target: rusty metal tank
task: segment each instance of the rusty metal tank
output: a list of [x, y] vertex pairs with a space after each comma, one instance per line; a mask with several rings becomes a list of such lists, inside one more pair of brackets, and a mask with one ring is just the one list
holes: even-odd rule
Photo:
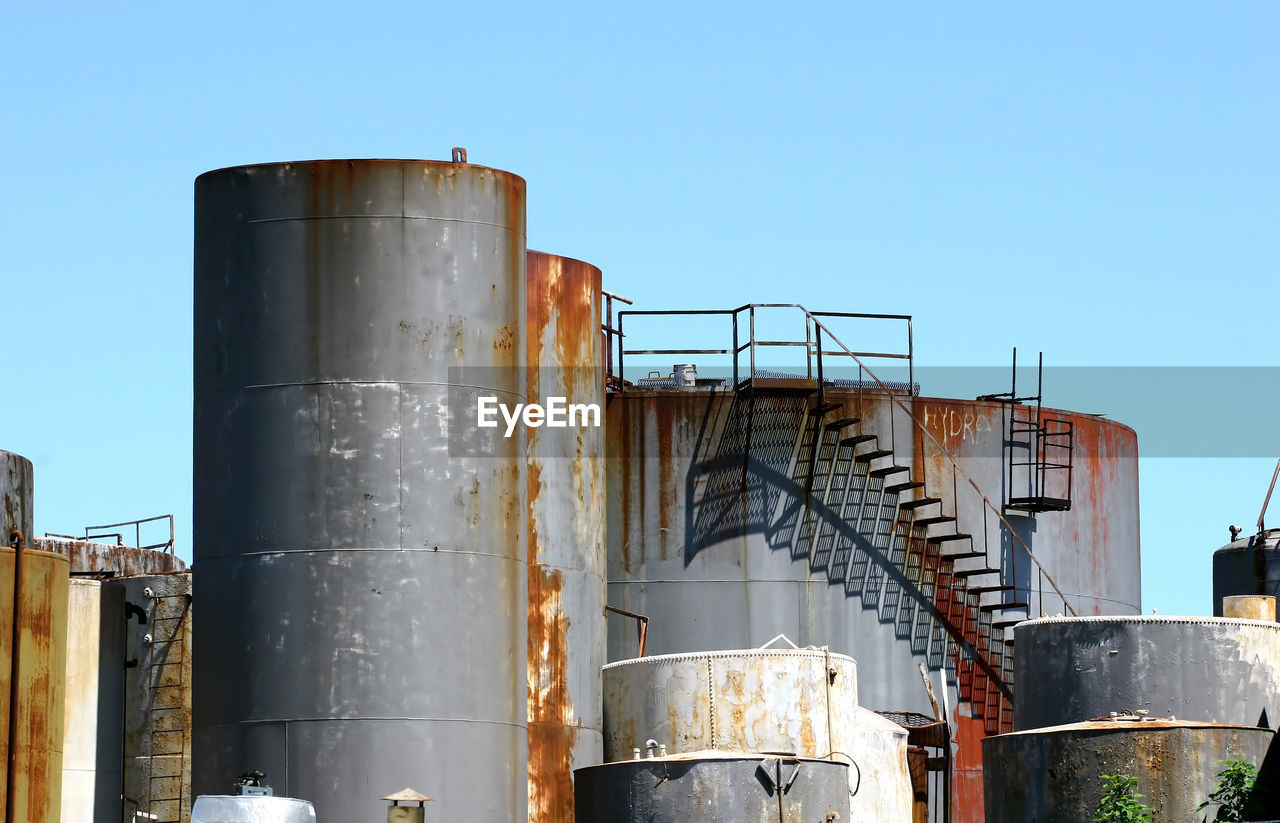
[[69, 593], [63, 752], [62, 823], [82, 823], [125, 820], [122, 804], [124, 737], [123, 733], [125, 664], [125, 607], [124, 586], [118, 582], [71, 578]]
[[1145, 710], [1152, 716], [1274, 728], [1280, 719], [1280, 623], [1240, 619], [1151, 616], [1129, 617], [1096, 617], [1048, 618], [1021, 623], [1015, 628], [1016, 658], [1014, 717], [1016, 729], [1025, 730], [1079, 722], [1117, 712]]
[[575, 771], [576, 823], [718, 823], [722, 821], [758, 821], [762, 823], [795, 823], [802, 820], [818, 823], [852, 820], [882, 820], [851, 816], [849, 764], [836, 760], [707, 752], [696, 755], [680, 755], [616, 762]]
[[[13, 667], [15, 550], [3, 547], [0, 551], [0, 651], [0, 762], [11, 764], [13, 780], [10, 784], [7, 771], [0, 779], [0, 795], [14, 812], [14, 819], [35, 823], [58, 823], [61, 809], [69, 588], [69, 565], [66, 557], [30, 549], [22, 550], [22, 595], [17, 604], [17, 618], [20, 622], [15, 689]], [[18, 696], [12, 753], [9, 748], [12, 688]]]
[[1213, 585], [1213, 615], [1223, 616], [1223, 597], [1237, 595], [1268, 595], [1280, 598], [1280, 529], [1272, 529], [1262, 533], [1240, 538], [1215, 551], [1212, 563]]
[[603, 407], [604, 378], [600, 340], [601, 271], [590, 263], [530, 250], [527, 259], [527, 369], [529, 401], [547, 406], [555, 398], [572, 406], [595, 407], [595, 419], [578, 420], [577, 426], [531, 428], [528, 432], [528, 674], [529, 820], [533, 823], [573, 823], [573, 770], [602, 762], [602, 723], [600, 669], [605, 660], [605, 520]]
[[[957, 749], [953, 817], [958, 823], [981, 821], [981, 740], [992, 726], [1007, 725], [1007, 695], [998, 706], [978, 697], [979, 675], [937, 615], [945, 606], [946, 587], [922, 583], [920, 570], [905, 565], [899, 540], [889, 537], [910, 501], [936, 499], [922, 514], [929, 519], [955, 517], [952, 527], [986, 557], [957, 561], [959, 570], [994, 562], [1000, 571], [983, 582], [1014, 588], [982, 595], [982, 604], [995, 608], [1003, 601], [1028, 603], [1021, 612], [971, 612], [983, 620], [1066, 611], [1050, 586], [1039, 584], [1023, 554], [1014, 564], [1014, 539], [963, 478], [957, 478], [924, 430], [936, 437], [998, 508], [1006, 491], [1006, 403], [898, 395], [907, 412], [878, 392], [833, 384], [824, 391], [829, 427], [815, 441], [816, 391], [798, 386], [740, 392], [704, 385], [694, 390], [632, 386], [608, 396], [609, 603], [649, 617], [648, 650], [657, 654], [755, 646], [782, 632], [804, 645], [821, 644], [860, 660], [860, 703], [869, 708], [933, 713], [916, 666], [924, 662], [937, 683], [945, 676]], [[1006, 518], [1081, 614], [1140, 613], [1137, 443], [1132, 428], [1077, 411], [1044, 410], [1075, 425], [1074, 492], [1070, 511], [1010, 512]], [[609, 660], [635, 656], [634, 628], [622, 619], [610, 617]], [[834, 449], [837, 443], [856, 436], [859, 456], [878, 455], [859, 464]], [[989, 644], [993, 655], [1018, 654], [997, 640]]]
[[1129, 775], [1137, 778], [1136, 791], [1144, 795], [1142, 802], [1154, 809], [1154, 821], [1196, 821], [1211, 812], [1196, 812], [1214, 788], [1225, 759], [1243, 759], [1258, 767], [1273, 739], [1273, 731], [1252, 727], [1178, 721], [1117, 722], [1108, 720], [1081, 723], [1017, 732], [988, 738], [983, 741], [987, 823], [1078, 823], [1092, 819], [1104, 792], [1103, 775]]
[[181, 571], [186, 569], [186, 563], [173, 553], [124, 545], [100, 543], [95, 541], [52, 537], [37, 537], [29, 540], [30, 545], [34, 548], [68, 556], [72, 574], [94, 575], [106, 578], [116, 578]]
[[848, 774], [855, 818], [903, 822], [911, 819], [911, 787], [907, 764], [907, 730], [858, 705], [857, 667], [854, 659], [822, 649], [748, 649], [645, 657], [608, 664], [604, 669], [605, 761], [626, 761], [651, 738], [672, 754], [703, 752], [786, 752], [803, 757], [838, 758], [854, 764]]
[[430, 786], [440, 817], [524, 823], [527, 803], [526, 526], [529, 518], [523, 435], [478, 426], [474, 415], [480, 396], [520, 403], [524, 396], [526, 293], [525, 184], [517, 175], [473, 164], [460, 161], [338, 160], [242, 166], [206, 173], [196, 180], [195, 253], [194, 581], [196, 602], [215, 603], [227, 619], [207, 619], [195, 634], [194, 787], [197, 793], [222, 793], [237, 774], [262, 770], [280, 793], [313, 801], [320, 820], [367, 820], [384, 812], [378, 798], [397, 785]]
[[20, 455], [0, 450], [0, 526], [3, 526], [3, 540], [0, 540], [0, 545], [9, 545], [11, 533], [17, 528], [30, 542], [32, 538], [33, 520], [33, 468], [31, 462]]

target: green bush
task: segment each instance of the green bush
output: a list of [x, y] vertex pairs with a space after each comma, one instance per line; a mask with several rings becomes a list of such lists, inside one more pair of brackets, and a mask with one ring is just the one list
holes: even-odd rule
[[1153, 810], [1140, 801], [1145, 796], [1135, 791], [1138, 781], [1136, 777], [1125, 775], [1102, 775], [1105, 791], [1092, 818], [1093, 823], [1149, 823], [1152, 819]]
[[1197, 811], [1201, 811], [1212, 805], [1218, 805], [1216, 821], [1246, 821], [1246, 804], [1253, 789], [1258, 771], [1252, 764], [1244, 760], [1223, 760], [1222, 764], [1225, 768], [1219, 773], [1217, 785], [1206, 801], [1197, 806]]

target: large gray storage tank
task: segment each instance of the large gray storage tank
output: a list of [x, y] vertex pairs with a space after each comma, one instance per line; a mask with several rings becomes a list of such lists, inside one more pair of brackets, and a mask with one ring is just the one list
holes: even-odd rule
[[1280, 713], [1280, 623], [1224, 618], [1143, 616], [1113, 617], [1049, 618], [1019, 623], [1016, 632], [1014, 723], [1018, 731], [1091, 720], [1115, 712], [1146, 710], [1153, 716], [1274, 728]]
[[1215, 551], [1212, 562], [1213, 574], [1213, 612], [1215, 616], [1223, 616], [1223, 599], [1228, 596], [1249, 595], [1268, 595], [1280, 598], [1280, 529], [1274, 529], [1236, 540]]
[[194, 791], [225, 793], [236, 774], [261, 769], [280, 794], [312, 800], [321, 820], [367, 820], [384, 813], [379, 797], [405, 784], [429, 789], [441, 818], [524, 823], [526, 804], [526, 484], [523, 437], [475, 427], [476, 396], [491, 395], [512, 404], [525, 395], [525, 183], [514, 174], [465, 163], [358, 160], [253, 165], [208, 172], [196, 180], [194, 506], [195, 599], [210, 609], [195, 637]]

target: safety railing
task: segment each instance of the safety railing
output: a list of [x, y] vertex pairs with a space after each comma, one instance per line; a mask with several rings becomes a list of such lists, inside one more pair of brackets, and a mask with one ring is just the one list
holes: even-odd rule
[[[758, 351], [768, 348], [802, 348], [804, 352], [804, 379], [817, 381], [820, 389], [827, 379], [827, 358], [851, 358], [906, 361], [908, 390], [914, 386], [914, 359], [911, 315], [841, 312], [810, 312], [798, 304], [762, 303], [745, 305], [731, 309], [659, 310], [626, 310], [618, 313], [618, 324], [615, 330], [610, 320], [607, 330], [611, 351], [606, 356], [606, 366], [610, 384], [620, 389], [625, 388], [625, 365], [627, 356], [683, 356], [690, 355], [731, 357], [731, 384], [736, 390], [752, 385], [759, 373]], [[729, 320], [732, 345], [728, 348], [688, 348], [630, 349], [625, 346], [625, 319], [642, 317], [723, 317]], [[822, 334], [818, 326], [818, 317], [829, 320], [880, 320], [899, 321], [905, 325], [905, 351], [870, 351], [848, 352], [823, 346]], [[761, 339], [757, 333], [758, 313], [768, 310], [789, 310], [799, 314], [804, 324], [804, 339]], [[616, 345], [617, 374], [613, 372], [614, 359], [612, 349]], [[606, 302], [607, 309], [611, 312], [611, 303]]]

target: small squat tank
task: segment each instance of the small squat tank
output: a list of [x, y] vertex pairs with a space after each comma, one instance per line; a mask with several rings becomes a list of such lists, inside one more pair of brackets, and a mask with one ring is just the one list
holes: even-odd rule
[[1146, 710], [1151, 716], [1274, 728], [1280, 717], [1280, 623], [1224, 618], [1144, 616], [1048, 618], [1023, 622], [1016, 626], [1014, 725], [1020, 731], [1085, 721], [1117, 712]]
[[576, 823], [720, 823], [724, 821], [752, 821], [756, 823], [833, 823], [837, 821], [882, 819], [850, 816], [850, 766], [842, 761], [792, 757], [708, 752], [697, 755], [683, 755], [638, 759], [580, 769], [575, 772]]
[[1217, 550], [1213, 557], [1213, 612], [1215, 616], [1223, 616], [1223, 597], [1238, 595], [1268, 595], [1280, 598], [1280, 529], [1272, 529], [1262, 533], [1240, 538]]
[[1270, 729], [1206, 723], [1159, 721], [1134, 722], [1105, 720], [1066, 725], [989, 737], [983, 740], [986, 822], [993, 823], [1079, 823], [1091, 820], [1104, 791], [1103, 775], [1127, 775], [1137, 777], [1136, 791], [1145, 795], [1143, 802], [1154, 808], [1154, 821], [1200, 821], [1196, 809], [1214, 789], [1224, 759], [1243, 759], [1259, 767], [1274, 736]]
[[788, 752], [802, 757], [844, 759], [854, 764], [848, 773], [853, 817], [895, 823], [910, 820], [913, 794], [906, 759], [907, 730], [858, 705], [856, 664], [852, 658], [819, 648], [798, 649], [755, 649], [661, 655], [611, 663], [604, 667], [605, 761], [625, 761], [650, 739], [667, 746], [671, 755], [701, 752]]

